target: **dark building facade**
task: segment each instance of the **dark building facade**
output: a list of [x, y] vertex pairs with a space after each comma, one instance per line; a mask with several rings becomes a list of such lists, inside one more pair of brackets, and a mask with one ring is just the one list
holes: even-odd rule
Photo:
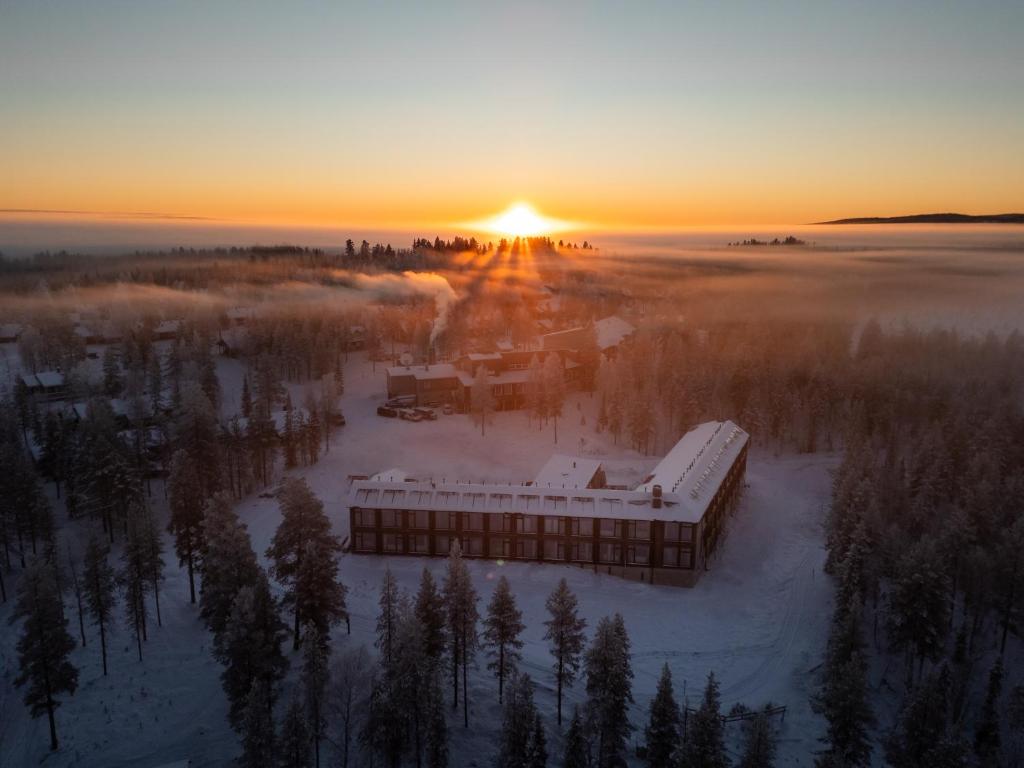
[[[702, 425], [682, 439], [694, 453], [668, 491], [659, 482], [624, 491], [604, 488], [554, 488], [531, 484], [521, 485], [471, 484], [361, 480], [354, 482], [349, 499], [350, 547], [353, 553], [393, 556], [447, 556], [456, 540], [467, 557], [569, 565], [657, 584], [692, 586], [709, 564], [721, 541], [727, 516], [740, 495], [744, 479], [749, 436], [730, 422], [714, 422]], [[671, 477], [675, 467], [658, 467], [653, 476]], [[674, 449], [666, 459], [679, 460], [683, 453]]]

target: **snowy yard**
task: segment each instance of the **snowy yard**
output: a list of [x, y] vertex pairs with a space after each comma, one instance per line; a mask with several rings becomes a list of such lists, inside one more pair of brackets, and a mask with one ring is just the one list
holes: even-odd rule
[[[556, 734], [548, 648], [543, 640], [544, 600], [560, 578], [566, 577], [591, 628], [602, 615], [621, 612], [632, 640], [634, 680], [634, 740], [640, 740], [647, 707], [663, 663], [669, 663], [680, 698], [684, 689], [692, 706], [711, 670], [721, 679], [724, 710], [739, 702], [755, 708], [769, 702], [789, 707], [781, 732], [779, 765], [809, 765], [822, 727], [807, 703], [823, 651], [831, 609], [831, 586], [820, 570], [825, 557], [821, 524], [836, 456], [781, 456], [755, 450], [750, 455], [747, 490], [715, 562], [694, 589], [648, 586], [566, 566], [484, 562], [470, 563], [483, 611], [498, 573], [507, 575], [526, 622], [523, 665], [537, 683], [537, 703], [547, 713], [551, 755], [560, 755], [561, 737]], [[112, 648], [110, 677], [102, 678], [97, 639], [88, 627], [89, 647], [75, 650], [72, 661], [81, 668], [79, 691], [57, 711], [62, 750], [49, 757], [46, 719], [31, 720], [14, 687], [16, 630], [7, 624], [11, 602], [0, 610], [0, 765], [99, 766], [148, 768], [189, 757], [193, 766], [222, 766], [238, 752], [237, 738], [228, 726], [218, 664], [210, 656], [210, 635], [188, 602], [186, 575], [175, 567], [171, 538], [166, 538], [168, 577], [162, 600], [163, 628], [152, 627], [142, 664], [136, 661], [129, 631], [119, 626]], [[553, 452], [580, 453], [604, 461], [611, 482], [637, 482], [660, 457], [644, 457], [593, 432], [595, 401], [582, 394], [570, 396], [555, 447], [550, 427], [540, 432], [522, 412], [496, 414], [484, 437], [467, 415], [440, 416], [437, 422], [414, 423], [377, 417], [374, 410], [383, 398], [383, 366], [374, 371], [359, 356], [346, 365], [342, 407], [349, 424], [335, 433], [330, 451], [315, 466], [298, 471], [322, 499], [340, 537], [349, 534], [345, 498], [349, 475], [400, 467], [415, 477], [518, 481], [532, 478]], [[341, 566], [352, 616], [352, 636], [336, 629], [333, 640], [335, 654], [362, 644], [372, 646], [379, 585], [389, 565], [403, 589], [414, 591], [424, 565], [442, 578], [444, 560], [344, 555]], [[479, 654], [477, 670], [470, 675], [470, 729], [451, 717], [452, 766], [486, 766], [492, 763], [499, 720], [496, 687]], [[240, 512], [261, 558], [280, 518], [276, 500], [254, 496], [241, 503]], [[237, 361], [221, 360], [227, 406], [241, 379]], [[167, 514], [161, 485], [154, 484], [154, 503], [161, 514]], [[568, 691], [568, 709], [583, 699], [583, 683]], [[80, 537], [69, 527], [65, 540], [76, 546]], [[72, 609], [71, 631], [77, 638], [77, 619]]]

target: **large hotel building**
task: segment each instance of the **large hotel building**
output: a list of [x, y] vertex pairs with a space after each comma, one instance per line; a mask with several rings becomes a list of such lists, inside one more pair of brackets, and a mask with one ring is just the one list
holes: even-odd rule
[[560, 455], [553, 456], [533, 481], [523, 484], [481, 484], [409, 480], [396, 471], [353, 482], [349, 496], [351, 552], [364, 554], [423, 556], [447, 556], [454, 540], [460, 541], [463, 556], [572, 565], [652, 583], [692, 587], [708, 565], [721, 537], [726, 518], [738, 498], [744, 479], [749, 435], [731, 421], [704, 423], [686, 434], [641, 484], [632, 489], [606, 488], [604, 472], [597, 460]]

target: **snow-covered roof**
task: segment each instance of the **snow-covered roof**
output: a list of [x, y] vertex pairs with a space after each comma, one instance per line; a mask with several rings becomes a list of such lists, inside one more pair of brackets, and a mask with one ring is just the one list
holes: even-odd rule
[[396, 483], [403, 483], [407, 481], [408, 477], [407, 473], [403, 470], [397, 468], [393, 468], [375, 474], [369, 478], [371, 481]]
[[700, 425], [686, 434], [659, 463], [638, 490], [651, 491], [655, 485], [660, 485], [664, 492], [678, 493], [694, 500], [701, 499], [707, 500], [711, 497], [729, 468], [749, 438], [747, 433], [730, 420], [722, 422], [708, 422]]
[[445, 363], [441, 363], [427, 366], [420, 365], [402, 366], [393, 366], [388, 368], [387, 372], [390, 377], [412, 376], [418, 380], [424, 380], [450, 378], [456, 378], [458, 375], [458, 370], [454, 365]]
[[477, 362], [488, 361], [500, 361], [502, 358], [501, 354], [497, 352], [490, 353], [469, 353], [466, 357], [471, 361]]
[[[429, 480], [412, 482], [398, 481], [357, 480], [351, 486], [348, 505], [381, 509], [422, 509], [454, 511], [549, 515], [695, 523], [701, 520], [715, 491], [748, 438], [748, 434], [730, 421], [705, 423], [686, 434], [658, 466], [650, 479], [635, 490], [572, 488], [546, 488], [538, 485], [441, 482]], [[662, 507], [653, 506], [653, 487], [656, 483], [662, 485]]]
[[64, 386], [65, 382], [64, 375], [58, 371], [44, 371], [36, 374], [36, 378], [41, 386], [45, 388], [59, 387]]
[[0, 338], [5, 339], [10, 339], [17, 338], [23, 332], [23, 325], [16, 323], [7, 323], [5, 324], [0, 324]]
[[171, 320], [164, 320], [157, 324], [154, 329], [154, 334], [159, 334], [178, 333], [181, 324], [180, 320], [173, 319]]
[[563, 488], [586, 488], [601, 468], [601, 463], [597, 460], [563, 454], [554, 454], [543, 467], [533, 481], [534, 486], [540, 487]]
[[619, 345], [623, 340], [635, 332], [635, 327], [618, 316], [611, 316], [594, 322], [594, 327], [599, 348], [603, 350]]

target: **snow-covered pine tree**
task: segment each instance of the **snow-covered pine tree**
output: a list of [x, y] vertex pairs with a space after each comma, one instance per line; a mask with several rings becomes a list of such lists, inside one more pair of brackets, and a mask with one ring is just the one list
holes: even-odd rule
[[426, 701], [426, 768], [447, 768], [449, 759], [448, 730], [443, 698], [441, 673], [439, 665], [434, 664], [429, 672], [430, 677]]
[[341, 550], [340, 542], [331, 533], [330, 521], [324, 513], [322, 504], [309, 488], [304, 479], [294, 478], [286, 479], [279, 497], [282, 511], [282, 520], [266, 553], [272, 562], [271, 575], [285, 587], [284, 604], [291, 607], [294, 613], [293, 636], [293, 647], [297, 650], [300, 644], [300, 622], [314, 621], [325, 635], [329, 633], [330, 626], [345, 617], [345, 589], [337, 580], [338, 555]]
[[215, 636], [223, 631], [231, 611], [237, 593], [243, 586], [252, 584], [256, 580], [259, 568], [246, 526], [241, 522], [233, 507], [230, 497], [225, 493], [217, 493], [206, 505], [202, 526], [202, 549], [200, 567], [202, 578], [202, 588], [200, 598], [200, 615]]
[[241, 394], [241, 410], [243, 417], [248, 418], [251, 416], [253, 408], [248, 374], [243, 379]]
[[49, 723], [51, 750], [59, 748], [54, 711], [61, 705], [57, 697], [63, 693], [73, 694], [77, 688], [78, 671], [67, 658], [76, 645], [68, 631], [52, 570], [49, 566], [37, 561], [29, 564], [22, 576], [12, 621], [23, 620], [22, 632], [17, 644], [19, 671], [13, 682], [19, 687], [28, 686], [23, 699], [33, 718], [47, 714]]
[[471, 387], [470, 397], [472, 414], [479, 416], [482, 436], [486, 434], [486, 423], [489, 415], [494, 409], [494, 401], [489, 374], [485, 366], [479, 365], [476, 370]]
[[81, 642], [83, 647], [87, 647], [87, 641], [85, 633], [85, 621], [84, 590], [78, 572], [75, 559], [69, 546], [68, 551], [68, 570], [70, 577], [72, 591], [74, 595], [76, 603]]
[[528, 675], [515, 673], [510, 681], [507, 699], [503, 707], [502, 726], [499, 741], [499, 753], [495, 764], [497, 768], [531, 768], [531, 760], [533, 752], [535, 723], [538, 715], [533, 697], [533, 684]]
[[187, 565], [190, 596], [190, 600], [193, 604], [197, 601], [194, 576], [202, 541], [203, 494], [200, 481], [195, 471], [192, 461], [184, 450], [178, 450], [172, 456], [167, 484], [170, 512], [169, 530], [175, 537], [175, 550], [179, 560], [179, 566]]
[[382, 667], [387, 671], [393, 660], [393, 653], [399, 617], [399, 595], [397, 582], [390, 568], [386, 568], [382, 584], [378, 603], [380, 611], [377, 618], [375, 647], [380, 651]]
[[628, 735], [632, 728], [628, 718], [628, 709], [633, 700], [631, 689], [633, 676], [630, 660], [630, 645], [621, 614], [600, 619], [590, 647], [585, 654], [585, 661], [588, 720], [597, 743], [596, 768], [611, 768], [622, 763]]
[[867, 668], [863, 652], [863, 643], [859, 608], [855, 605], [840, 622], [833, 623], [829, 639], [821, 688], [812, 700], [814, 710], [825, 717], [827, 723], [826, 734], [821, 740], [827, 747], [817, 761], [822, 766], [848, 766], [856, 768], [870, 764], [871, 744], [869, 732], [874, 720], [868, 699]]
[[578, 709], [574, 709], [565, 741], [563, 765], [564, 768], [591, 768], [590, 746], [585, 731], [583, 722]]
[[443, 655], [445, 647], [445, 609], [443, 597], [438, 590], [435, 580], [429, 570], [424, 568], [422, 572], [420, 584], [415, 601], [415, 613], [421, 627], [425, 653], [432, 662], [438, 663]]
[[528, 768], [546, 768], [548, 759], [547, 742], [542, 718], [539, 712], [535, 712], [534, 721], [528, 759]]
[[464, 726], [468, 728], [468, 666], [475, 653], [478, 644], [477, 625], [479, 617], [477, 606], [478, 597], [472, 582], [467, 565], [462, 557], [460, 544], [456, 541], [453, 545], [448, 560], [443, 590], [447, 612], [449, 644], [452, 663], [453, 699], [453, 708], [458, 708], [459, 684], [459, 672], [461, 667], [463, 695]]
[[106, 677], [108, 671], [107, 658], [107, 633], [112, 626], [113, 613], [116, 605], [116, 589], [117, 581], [115, 572], [108, 560], [108, 549], [93, 533], [88, 540], [84, 559], [83, 586], [86, 608], [92, 621], [99, 628], [103, 672]]
[[550, 651], [555, 660], [553, 665], [556, 680], [557, 700], [557, 720], [560, 727], [562, 721], [563, 688], [572, 685], [579, 671], [581, 658], [585, 643], [584, 630], [587, 622], [577, 615], [577, 600], [563, 577], [545, 603], [551, 618], [544, 623], [547, 628], [544, 638], [550, 642]]
[[503, 700], [504, 681], [516, 671], [523, 642], [519, 637], [525, 626], [522, 621], [522, 613], [517, 607], [507, 579], [503, 574], [499, 580], [488, 606], [484, 626], [484, 644], [493, 660], [488, 663], [488, 668], [494, 672], [498, 681], [499, 703]]
[[914, 689], [909, 692], [895, 727], [885, 741], [885, 756], [887, 764], [894, 768], [967, 766], [967, 746], [954, 728], [950, 727], [948, 720], [948, 692], [950, 683], [948, 670], [944, 667], [936, 673], [930, 674]]
[[265, 573], [260, 569], [255, 581], [239, 590], [224, 630], [220, 635], [214, 637], [214, 655], [225, 667], [221, 678], [229, 703], [229, 721], [236, 730], [240, 727], [243, 715], [245, 698], [255, 680], [267, 684], [267, 694], [272, 701], [276, 699], [277, 688], [288, 666], [281, 647], [286, 635], [286, 625], [282, 622]]
[[725, 768], [729, 765], [724, 742], [724, 726], [721, 718], [719, 684], [713, 672], [709, 673], [700, 708], [689, 717], [686, 731], [681, 750], [681, 764], [698, 768]]
[[140, 519], [132, 520], [121, 558], [122, 567], [119, 576], [119, 582], [124, 596], [125, 618], [128, 625], [132, 630], [136, 640], [139, 662], [143, 658], [142, 643], [147, 637], [147, 622], [149, 614], [146, 597], [150, 587], [147, 570], [148, 560], [147, 546]]
[[301, 672], [301, 680], [305, 701], [306, 710], [313, 739], [316, 768], [320, 767], [320, 746], [326, 724], [326, 694], [329, 675], [328, 659], [330, 647], [317, 626], [313, 622], [306, 627], [306, 642], [303, 647], [303, 664]]
[[284, 447], [285, 467], [289, 469], [297, 466], [297, 443], [302, 437], [296, 428], [295, 419], [291, 400], [290, 393], [286, 393], [285, 406], [285, 413], [283, 429], [281, 438]]
[[1003, 657], [999, 656], [990, 671], [986, 695], [983, 705], [975, 726], [974, 739], [974, 751], [980, 765], [986, 768], [1001, 765], [1001, 715], [1002, 709], [1000, 703], [1004, 674]]
[[742, 730], [743, 734], [743, 743], [741, 756], [737, 768], [774, 768], [777, 749], [777, 737], [769, 718], [769, 711], [772, 705], [766, 705], [761, 712], [757, 713], [753, 718], [743, 722]]
[[343, 653], [333, 666], [329, 681], [328, 695], [329, 721], [338, 724], [333, 741], [338, 754], [338, 761], [340, 768], [350, 768], [354, 736], [358, 734], [357, 723], [364, 716], [371, 680], [371, 660], [364, 646]]
[[545, 414], [552, 419], [554, 438], [554, 443], [557, 444], [558, 436], [558, 418], [562, 415], [566, 394], [566, 388], [564, 370], [561, 359], [557, 353], [551, 352], [545, 359], [542, 372], [543, 382], [543, 395], [545, 403]]
[[272, 711], [273, 704], [268, 685], [264, 681], [254, 680], [245, 699], [241, 728], [242, 753], [237, 762], [238, 768], [263, 768], [276, 764], [276, 750], [275, 727]]
[[663, 666], [655, 696], [650, 703], [649, 720], [645, 729], [646, 761], [651, 768], [673, 768], [673, 757], [679, 741], [680, 711], [674, 696], [671, 673], [666, 662]]
[[155, 516], [149, 508], [145, 506], [138, 521], [139, 528], [140, 544], [143, 551], [144, 569], [145, 576], [148, 581], [148, 588], [153, 594], [158, 627], [162, 627], [162, 618], [160, 604], [160, 587], [164, 580], [163, 542], [157, 525]]
[[312, 749], [311, 732], [307, 718], [307, 713], [299, 696], [295, 694], [289, 702], [282, 725], [278, 749], [278, 768], [312, 768]]
[[392, 767], [399, 766], [408, 743], [408, 731], [393, 686], [393, 679], [382, 670], [378, 670], [372, 681], [367, 716], [360, 734], [360, 742], [366, 751], [376, 756], [380, 756], [384, 764]]
[[939, 568], [940, 560], [931, 541], [926, 539], [917, 542], [900, 558], [887, 595], [888, 607], [887, 631], [894, 650], [902, 650], [906, 656], [908, 681], [913, 677], [913, 662], [917, 660], [919, 677], [925, 660], [936, 660], [942, 652], [949, 629], [949, 589], [947, 575]]

